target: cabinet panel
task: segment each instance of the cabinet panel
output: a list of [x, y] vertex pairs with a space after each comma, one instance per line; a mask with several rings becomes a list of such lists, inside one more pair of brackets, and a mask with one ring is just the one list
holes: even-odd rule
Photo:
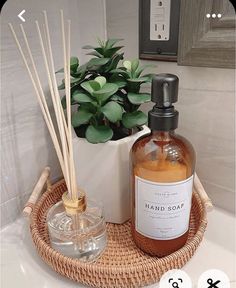
[[[211, 67], [234, 68], [235, 66], [235, 21], [236, 19], [233, 5], [227, 0], [181, 0], [180, 17], [179, 42], [178, 51], [178, 65], [201, 66]], [[212, 15], [209, 19], [205, 16], [208, 14]], [[218, 14], [222, 14], [220, 18], [218, 18]], [[215, 14], [215, 18], [211, 17]]]

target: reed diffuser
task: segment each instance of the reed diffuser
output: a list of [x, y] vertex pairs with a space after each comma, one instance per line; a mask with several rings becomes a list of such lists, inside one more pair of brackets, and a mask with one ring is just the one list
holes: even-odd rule
[[[73, 155], [71, 117], [70, 70], [70, 20], [67, 21], [67, 30], [65, 27], [63, 11], [61, 9], [61, 25], [62, 45], [64, 64], [65, 87], [66, 99], [66, 115], [64, 114], [59, 93], [56, 79], [49, 27], [46, 11], [43, 11], [44, 16], [43, 31], [37, 20], [35, 23], [42, 52], [43, 59], [47, 75], [50, 92], [56, 120], [56, 126], [52, 120], [52, 116], [47, 103], [45, 95], [29, 44], [23, 25], [20, 25], [26, 51], [24, 52], [14, 29], [10, 22], [9, 25], [35, 90], [38, 101], [55, 149], [67, 187], [67, 192], [64, 193], [61, 201], [54, 205], [49, 211], [47, 217], [48, 228], [51, 245], [54, 249], [67, 256], [78, 258], [82, 261], [92, 261], [97, 259], [106, 247], [106, 228], [101, 205], [96, 202], [87, 201], [86, 194], [77, 184], [75, 174], [75, 168]], [[56, 128], [59, 132], [57, 135]]]

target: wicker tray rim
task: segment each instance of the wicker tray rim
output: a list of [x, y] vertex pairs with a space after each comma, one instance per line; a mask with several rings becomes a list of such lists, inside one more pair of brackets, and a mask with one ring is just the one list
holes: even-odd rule
[[[163, 270], [165, 270], [166, 266], [174, 268], [174, 261], [175, 263], [177, 258], [184, 266], [192, 256], [202, 240], [207, 224], [207, 213], [203, 202], [198, 193], [194, 191], [193, 195], [201, 205], [201, 213], [199, 219], [199, 225], [197, 231], [189, 241], [179, 250], [163, 258], [158, 258], [150, 256], [147, 261], [147, 264], [143, 263], [133, 265], [122, 265], [122, 267], [116, 266], [109, 266], [106, 264], [102, 264], [96, 265], [96, 262], [90, 263], [85, 263], [78, 260], [67, 257], [54, 250], [50, 245], [45, 242], [38, 228], [38, 215], [40, 208], [52, 191], [65, 184], [63, 179], [52, 185], [42, 196], [35, 206], [30, 218], [30, 228], [33, 240], [39, 254], [47, 264], [53, 268], [56, 262], [61, 263], [66, 263], [71, 266], [75, 267], [93, 274], [98, 272], [104, 275], [114, 275], [128, 273], [132, 273], [137, 274], [141, 271], [148, 271], [151, 269], [157, 269], [157, 265], [156, 261], [158, 260], [159, 264], [164, 267]], [[44, 256], [43, 249], [46, 254], [50, 254], [50, 261]], [[61, 274], [63, 274], [59, 268], [55, 270]], [[81, 281], [81, 283], [89, 285], [86, 281]], [[74, 277], [70, 277], [65, 274], [66, 276], [72, 279]], [[148, 285], [153, 282], [147, 282]], [[110, 224], [114, 226], [118, 224]], [[108, 287], [106, 286], [98, 286], [101, 287]]]

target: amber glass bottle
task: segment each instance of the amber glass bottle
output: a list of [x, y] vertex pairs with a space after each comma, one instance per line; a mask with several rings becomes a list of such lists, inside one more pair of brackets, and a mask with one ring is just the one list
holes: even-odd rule
[[178, 80], [177, 76], [169, 74], [160, 74], [153, 77], [152, 88], [152, 101], [157, 103], [149, 114], [149, 126], [151, 130], [151, 134], [142, 137], [135, 142], [131, 151], [131, 173], [132, 219], [131, 224], [132, 234], [135, 242], [138, 247], [149, 254], [161, 257], [168, 255], [182, 247], [187, 240], [191, 205], [193, 178], [195, 163], [195, 154], [192, 145], [184, 138], [174, 133], [178, 123], [178, 113], [171, 104], [177, 101], [178, 89]]

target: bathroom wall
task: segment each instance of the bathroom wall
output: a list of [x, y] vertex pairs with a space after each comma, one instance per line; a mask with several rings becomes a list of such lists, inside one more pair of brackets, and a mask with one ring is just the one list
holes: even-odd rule
[[8, 22], [12, 23], [20, 36], [19, 25], [21, 21], [17, 16], [23, 9], [27, 10], [23, 16], [26, 20], [24, 26], [30, 42], [35, 60], [42, 78], [42, 83], [45, 83], [44, 89], [47, 91], [47, 82], [41, 55], [38, 38], [34, 24], [35, 19], [42, 21], [42, 10], [47, 10], [51, 30], [52, 42], [55, 60], [55, 65], [57, 69], [63, 66], [60, 30], [60, 7], [64, 10], [65, 17], [69, 17], [72, 22], [72, 41], [71, 46], [72, 50], [72, 54], [80, 57], [81, 63], [86, 60], [85, 52], [80, 48], [84, 45], [89, 44], [95, 44], [97, 35], [102, 38], [106, 37], [105, 16], [105, 0], [42, 0], [38, 1], [34, 0], [8, 0], [3, 8], [1, 18], [1, 72], [2, 76], [1, 95], [1, 180], [1, 227], [14, 220], [21, 212], [24, 204], [32, 190], [43, 168], [47, 165], [51, 166], [53, 180], [60, 177], [61, 173], [54, 150], [37, 102], [35, 93], [11, 34], [8, 26]]
[[[190, 139], [194, 146], [197, 153], [197, 165], [196, 170], [207, 192], [212, 199], [214, 204], [231, 212], [235, 210], [235, 191], [234, 186], [235, 168], [234, 163], [235, 157], [234, 153], [235, 127], [234, 111], [235, 105], [235, 73], [233, 69], [225, 69], [179, 66], [175, 63], [171, 63], [158, 61], [148, 61], [157, 66], [152, 71], [156, 73], [163, 73], [168, 72], [178, 75], [180, 80], [179, 101], [176, 106], [180, 113], [179, 126], [178, 132]], [[124, 49], [126, 58], [133, 59], [138, 57], [138, 0], [106, 0], [107, 18], [107, 36], [113, 38], [123, 38]], [[143, 105], [143, 111], [151, 110], [152, 104]]]

